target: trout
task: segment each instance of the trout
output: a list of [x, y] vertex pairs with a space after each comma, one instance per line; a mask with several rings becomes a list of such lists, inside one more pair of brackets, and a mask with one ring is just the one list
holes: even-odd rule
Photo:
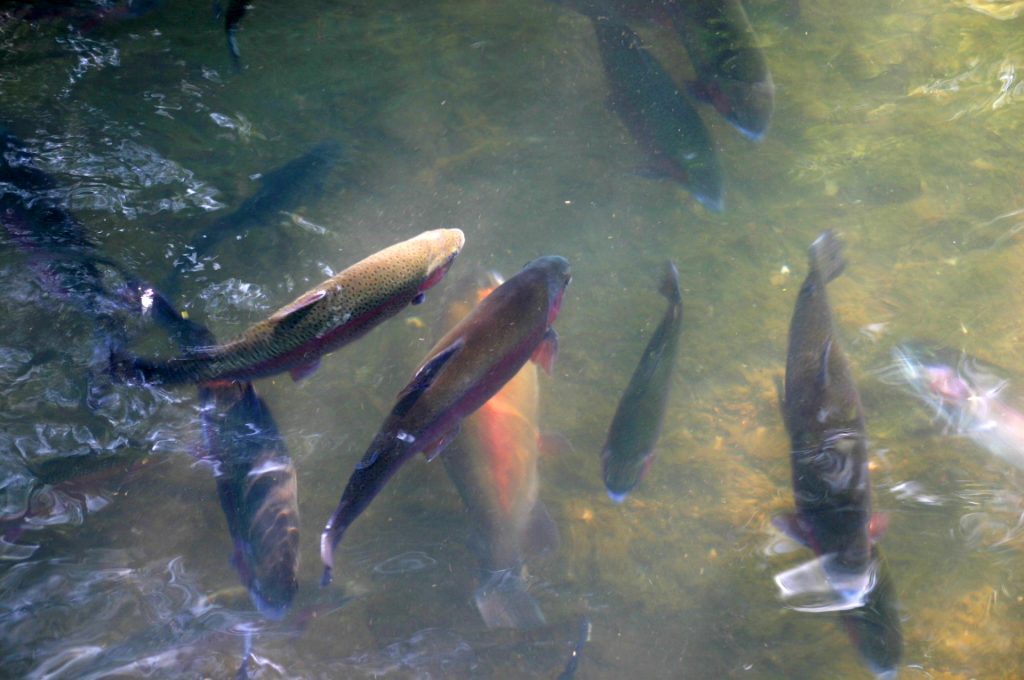
[[851, 642], [855, 647], [861, 659], [878, 680], [895, 680], [898, 676], [898, 667], [902, 656], [903, 644], [902, 629], [894, 583], [886, 561], [881, 556], [875, 545], [872, 559], [875, 565], [875, 582], [862, 607], [838, 613]]
[[349, 479], [337, 507], [326, 525], [321, 537], [321, 558], [324, 564], [323, 585], [331, 581], [334, 550], [348, 527], [366, 508], [400, 467], [415, 454], [423, 452], [430, 461], [457, 435], [461, 420], [484, 404], [532, 357], [549, 371], [557, 351], [557, 335], [551, 326], [559, 312], [564, 291], [571, 278], [569, 263], [563, 257], [547, 256], [531, 261], [517, 274], [499, 286], [435, 344], [409, 383], [398, 396], [396, 403]]
[[668, 308], [646, 348], [614, 415], [602, 454], [603, 478], [609, 496], [615, 503], [621, 503], [647, 472], [654, 458], [654, 451], [663, 423], [682, 324], [683, 312], [676, 268], [672, 262], [666, 262], [666, 270], [659, 291], [669, 302]]
[[[474, 526], [475, 542], [481, 564], [480, 586], [475, 593], [475, 603], [488, 628], [507, 627], [525, 629], [542, 625], [546, 622], [538, 605], [526, 590], [523, 580], [524, 554], [545, 552], [558, 544], [557, 528], [539, 499], [538, 450], [539, 431], [537, 425], [539, 402], [538, 372], [535, 363], [527, 362], [492, 398], [464, 420], [461, 433], [442, 456], [446, 471], [456, 486]], [[460, 301], [449, 308], [449, 325], [454, 325], [470, 311], [470, 305]], [[490, 286], [476, 291], [481, 301], [494, 289]]]
[[672, 18], [672, 22], [689, 54], [698, 79], [691, 89], [695, 95], [711, 104], [724, 119], [750, 140], [759, 142], [766, 134], [773, 114], [775, 89], [763, 50], [739, 0], [678, 0], [667, 5]]
[[[199, 387], [203, 455], [214, 462], [218, 494], [233, 546], [231, 561], [257, 610], [267, 619], [280, 620], [291, 605], [298, 587], [299, 542], [298, 488], [295, 468], [269, 408], [249, 382], [221, 382]], [[202, 325], [182, 317], [159, 292], [150, 290], [150, 316], [181, 345], [214, 342], [213, 335]]]
[[298, 588], [297, 574], [299, 565], [299, 522], [296, 471], [267, 404], [256, 393], [251, 383], [231, 383], [200, 387], [200, 398], [203, 405], [203, 425], [207, 453], [215, 460], [217, 489], [233, 546], [232, 562], [258, 611], [268, 619], [277, 620], [282, 618], [291, 604]]
[[786, 533], [814, 550], [819, 557], [832, 590], [846, 603], [862, 602], [870, 588], [872, 575], [870, 490], [864, 417], [859, 396], [836, 333], [826, 288], [845, 268], [840, 241], [828, 230], [814, 241], [809, 250], [809, 272], [799, 292], [791, 323], [782, 406], [785, 424], [791, 440], [791, 462], [796, 514], [778, 519]]
[[458, 229], [440, 229], [424, 233], [375, 253], [315, 287], [225, 344], [189, 348], [182, 356], [162, 362], [138, 358], [114, 357], [115, 375], [141, 377], [145, 382], [166, 385], [231, 380], [250, 380], [288, 371], [296, 381], [312, 374], [318, 368], [321, 357], [357, 339], [410, 304], [422, 302], [426, 291], [441, 281], [464, 244], [464, 233]]
[[624, 25], [594, 18], [593, 22], [610, 92], [611, 105], [649, 160], [649, 169], [654, 175], [675, 180], [684, 185], [699, 202], [711, 211], [722, 212], [724, 203], [724, 182], [715, 146], [698, 112], [680, 92], [671, 78], [658, 61], [641, 45], [639, 37]]

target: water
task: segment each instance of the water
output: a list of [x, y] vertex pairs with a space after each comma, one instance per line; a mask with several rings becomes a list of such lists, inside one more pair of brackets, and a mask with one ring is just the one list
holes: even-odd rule
[[[968, 439], [949, 435], [912, 396], [881, 379], [895, 344], [918, 339], [968, 352], [1007, 369], [1006, 399], [1020, 394], [1022, 290], [1024, 43], [1021, 25], [944, 1], [802, 3], [753, 0], [747, 5], [777, 87], [775, 120], [763, 141], [754, 145], [701, 105], [726, 175], [726, 212], [703, 211], [678, 184], [639, 172], [645, 158], [611, 108], [590, 23], [562, 6], [543, 2], [261, 2], [248, 13], [237, 36], [244, 68], [236, 73], [207, 0], [174, 0], [143, 14], [72, 27], [66, 16], [24, 23], [0, 7], [0, 119], [20, 137], [104, 257], [155, 281], [170, 274], [194, 237], [258, 190], [260, 176], [330, 139], [345, 150], [316, 193], [217, 247], [207, 267], [184, 273], [175, 302], [226, 338], [312, 285], [377, 249], [427, 229], [455, 225], [468, 239], [451, 276], [425, 302], [325, 360], [318, 374], [298, 384], [283, 376], [258, 382], [297, 469], [302, 538], [299, 592], [289, 620], [268, 623], [241, 593], [212, 471], [192, 455], [201, 447], [195, 389], [150, 390], [106, 384], [92, 319], [38, 281], [31, 256], [7, 241], [0, 249], [0, 499], [6, 541], [0, 553], [0, 668], [3, 676], [227, 677], [235, 673], [252, 630], [252, 677], [555, 677], [565, 666], [584, 615], [594, 626], [576, 677], [870, 678], [835, 614], [800, 614], [781, 605], [772, 577], [810, 558], [809, 550], [781, 548], [770, 518], [793, 508], [787, 445], [772, 381], [783, 372], [788, 324], [811, 240], [826, 227], [844, 236], [849, 268], [829, 289], [843, 341], [863, 398], [871, 442], [874, 506], [890, 518], [879, 544], [888, 561], [904, 635], [902, 678], [993, 678], [1022, 676], [1024, 478]], [[552, 252], [568, 257], [575, 273], [558, 322], [562, 351], [551, 378], [542, 377], [542, 426], [573, 445], [541, 461], [542, 497], [563, 534], [558, 553], [530, 563], [531, 588], [550, 624], [534, 632], [486, 631], [472, 603], [476, 568], [459, 499], [439, 463], [410, 462], [344, 538], [334, 586], [320, 591], [316, 538], [353, 466], [419, 359], [438, 335], [446, 283], [475, 266], [511, 274], [529, 259]], [[665, 427], [651, 472], [621, 507], [606, 500], [598, 457], [614, 407], [665, 305], [655, 287], [666, 256], [678, 265], [686, 310], [685, 328]], [[638, 23], [640, 34], [677, 81], [690, 74], [686, 55], [672, 31]], [[126, 329], [138, 351], [170, 353], [169, 342], [135, 322]]]

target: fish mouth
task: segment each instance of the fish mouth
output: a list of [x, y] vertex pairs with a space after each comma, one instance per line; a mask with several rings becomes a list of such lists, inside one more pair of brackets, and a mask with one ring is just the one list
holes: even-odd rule
[[445, 232], [442, 242], [447, 246], [442, 253], [437, 253], [428, 266], [428, 276], [417, 292], [423, 292], [433, 287], [443, 279], [459, 254], [465, 242], [464, 233], [459, 229], [440, 230]]

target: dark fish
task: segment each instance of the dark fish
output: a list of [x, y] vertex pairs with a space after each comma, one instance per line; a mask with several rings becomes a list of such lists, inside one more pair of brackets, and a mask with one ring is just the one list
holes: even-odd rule
[[487, 402], [531, 357], [549, 369], [556, 353], [557, 336], [551, 326], [559, 312], [564, 291], [571, 277], [568, 261], [555, 255], [533, 260], [521, 271], [497, 288], [430, 349], [411, 381], [399, 395], [396, 404], [352, 474], [338, 504], [321, 537], [321, 556], [324, 566], [323, 584], [330, 583], [334, 550], [348, 526], [362, 513], [401, 465], [421, 451], [430, 459], [442, 450], [457, 434], [461, 420]]
[[862, 660], [879, 680], [895, 680], [903, 649], [902, 630], [894, 584], [886, 561], [882, 559], [875, 546], [873, 558], [876, 568], [876, 580], [863, 606], [855, 609], [840, 612], [840, 619]]
[[581, 620], [579, 630], [579, 635], [565, 667], [556, 680], [572, 680], [575, 676], [577, 670], [582, 659], [582, 654], [586, 644], [590, 641], [592, 628], [590, 620], [585, 615]]
[[235, 384], [200, 389], [207, 452], [216, 460], [218, 493], [234, 546], [232, 561], [260, 614], [275, 620], [282, 618], [290, 605], [298, 588], [297, 573], [299, 562], [299, 524], [296, 471], [268, 407], [257, 395], [251, 383]]
[[651, 171], [659, 176], [674, 179], [687, 187], [694, 197], [710, 210], [722, 212], [724, 192], [722, 173], [714, 144], [697, 111], [681, 93], [671, 78], [656, 59], [643, 47], [637, 35], [624, 25], [596, 19], [593, 22], [610, 92], [610, 104], [648, 158]]
[[236, 38], [236, 34], [239, 24], [246, 14], [249, 7], [249, 0], [230, 0], [225, 15], [225, 32], [230, 56], [236, 69], [241, 69], [241, 57]]
[[24, 255], [40, 286], [50, 296], [74, 307], [93, 321], [100, 346], [109, 347], [124, 329], [115, 316], [128, 308], [123, 296], [109, 286], [103, 273], [105, 269], [112, 270], [126, 277], [124, 269], [99, 253], [99, 248], [80, 221], [65, 207], [61, 191], [53, 177], [32, 165], [33, 157], [20, 140], [0, 128], [0, 226], [8, 241]]
[[199, 383], [223, 380], [248, 380], [288, 371], [297, 380], [309, 375], [318, 367], [321, 357], [359, 338], [409, 305], [422, 301], [425, 291], [440, 282], [465, 243], [460, 229], [440, 229], [424, 233], [375, 253], [315, 287], [225, 344], [192, 347], [180, 357], [162, 363], [138, 358], [113, 357], [113, 372], [124, 378], [139, 376], [147, 382], [165, 384]]
[[[535, 363], [527, 362], [501, 389], [476, 411], [463, 420], [461, 433], [442, 455], [446, 470], [459, 492], [475, 529], [475, 543], [481, 562], [480, 585], [474, 596], [477, 607], [488, 628], [509, 627], [524, 629], [542, 625], [546, 622], [540, 608], [527, 591], [522, 576], [525, 570], [524, 557], [527, 553], [539, 553], [554, 548], [558, 542], [557, 527], [538, 498], [538, 427], [539, 393], [538, 372]], [[477, 299], [483, 301], [497, 283], [474, 291], [473, 301], [461, 301], [448, 307], [449, 326], [455, 325], [471, 311]]]
[[[258, 611], [267, 618], [277, 620], [284, 616], [296, 593], [299, 561], [299, 526], [296, 472], [268, 406], [256, 393], [251, 383], [218, 383], [200, 388], [204, 455], [215, 463], [218, 494], [234, 547], [231, 560]], [[182, 317], [161, 294], [150, 290], [151, 313], [155, 322], [168, 331], [173, 339], [183, 345], [215, 342], [212, 334], [203, 326]]]
[[668, 262], [659, 292], [668, 299], [669, 305], [658, 327], [651, 338], [616, 410], [602, 453], [603, 479], [610, 498], [617, 503], [621, 502], [645, 475], [654, 458], [656, 444], [662, 427], [682, 324], [683, 312], [676, 269], [673, 263]]
[[870, 526], [871, 522], [870, 491], [864, 417], [859, 396], [835, 330], [826, 285], [843, 271], [842, 245], [831, 231], [826, 231], [813, 242], [809, 250], [810, 270], [800, 290], [790, 326], [783, 403], [784, 421], [791, 440], [791, 462], [796, 514], [781, 520], [787, 533], [812, 548], [820, 558], [832, 590], [846, 602], [857, 602], [869, 587], [872, 570]]
[[774, 86], [763, 50], [739, 0], [678, 0], [670, 4], [673, 23], [689, 53], [697, 78], [693, 91], [700, 98], [708, 102], [733, 126], [752, 141], [760, 141], [767, 131], [774, 111]]
[[[216, 246], [229, 237], [235, 237], [276, 217], [282, 212], [289, 212], [319, 196], [322, 191], [324, 178], [343, 157], [343, 147], [332, 139], [318, 144], [306, 153], [263, 175], [258, 190], [241, 204], [235, 211], [219, 219], [192, 239], [188, 249], [192, 254], [189, 258], [197, 263], [210, 254]], [[172, 296], [173, 287], [167, 282], [160, 288], [167, 296]]]

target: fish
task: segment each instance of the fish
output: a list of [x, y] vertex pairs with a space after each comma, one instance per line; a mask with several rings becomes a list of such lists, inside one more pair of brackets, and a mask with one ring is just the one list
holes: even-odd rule
[[22, 140], [0, 126], [0, 233], [25, 259], [41, 289], [50, 297], [74, 308], [86, 316], [92, 323], [97, 346], [102, 352], [124, 341], [124, 325], [119, 317], [129, 309], [123, 293], [108, 282], [104, 272], [112, 271], [126, 281], [130, 275], [123, 266], [100, 253], [99, 246], [80, 221], [64, 204], [63, 193], [56, 179], [33, 164], [34, 156]]
[[561, 673], [557, 676], [556, 680], [572, 680], [575, 676], [577, 670], [582, 659], [582, 654], [586, 645], [591, 639], [592, 626], [588, 617], [583, 616], [580, 622], [578, 636], [565, 667]]
[[960, 436], [965, 436], [982, 448], [1020, 469], [1024, 469], [1024, 413], [1013, 407], [1007, 397], [1009, 382], [998, 369], [960, 351], [941, 348], [931, 348], [921, 343], [903, 343], [893, 348], [892, 353], [896, 365], [895, 377], [926, 405], [936, 418], [944, 422], [946, 430]]
[[207, 453], [216, 461], [216, 477], [217, 491], [233, 544], [232, 563], [249, 593], [255, 607], [266, 618], [279, 621], [288, 610], [298, 589], [299, 548], [300, 530], [296, 471], [268, 406], [256, 393], [251, 382], [199, 388]]
[[615, 503], [621, 503], [648, 471], [655, 454], [655, 447], [662, 428], [683, 321], [683, 310], [676, 266], [669, 260], [659, 290], [669, 303], [661, 321], [648, 343], [615, 412], [602, 453], [602, 476], [609, 496]]
[[139, 377], [146, 383], [168, 385], [229, 380], [250, 380], [288, 371], [294, 379], [299, 380], [315, 372], [323, 356], [359, 338], [409, 305], [422, 303], [426, 291], [441, 281], [464, 245], [464, 233], [457, 228], [428, 231], [375, 253], [316, 286], [226, 343], [188, 348], [181, 356], [163, 362], [113, 353], [111, 359], [112, 373], [126, 382]]
[[[257, 394], [251, 382], [219, 382], [199, 387], [203, 455], [214, 464], [217, 492], [233, 546], [231, 561], [257, 610], [268, 620], [281, 620], [287, 612], [298, 590], [299, 546], [300, 530], [296, 471], [269, 407]], [[182, 316], [159, 291], [148, 289], [149, 313], [156, 324], [166, 330], [173, 340], [184, 346], [194, 343], [215, 342], [213, 334], [203, 325]]]
[[696, 80], [691, 87], [691, 92], [700, 99], [709, 103], [726, 121], [747, 138], [755, 142], [763, 139], [769, 128], [774, 112], [775, 88], [764, 52], [740, 0], [703, 0], [697, 1], [678, 1], [667, 4], [672, 23], [687, 50], [696, 74]]
[[790, 438], [795, 514], [777, 517], [776, 524], [789, 535], [812, 549], [820, 560], [831, 588], [847, 606], [862, 601], [870, 586], [873, 565], [871, 557], [872, 533], [880, 528], [880, 522], [872, 520], [865, 420], [859, 394], [838, 339], [826, 288], [845, 269], [841, 241], [829, 230], [817, 237], [809, 249], [809, 271], [799, 291], [789, 331], [784, 390], [781, 399], [784, 423]]
[[876, 567], [874, 584], [863, 606], [839, 613], [841, 622], [863, 662], [878, 680], [896, 680], [903, 647], [902, 625], [899, 614], [899, 605], [896, 595], [894, 582], [887, 563], [880, 555], [878, 547], [874, 545], [872, 560]]
[[559, 256], [544, 256], [531, 261], [519, 272], [499, 286], [435, 344], [404, 389], [353, 472], [321, 536], [322, 585], [331, 583], [334, 551], [350, 524], [365, 510], [395, 472], [414, 455], [421, 452], [430, 460], [443, 450], [457, 435], [461, 420], [487, 402], [532, 358], [549, 372], [557, 354], [557, 335], [552, 326], [560, 311], [564, 292], [572, 277], [568, 260]]
[[249, 0], [230, 0], [226, 9], [224, 26], [229, 52], [233, 64], [236, 69], [241, 69], [241, 56], [239, 48], [237, 44], [236, 35], [239, 24], [246, 14], [249, 7]]
[[[257, 191], [238, 206], [233, 212], [220, 218], [192, 238], [185, 250], [190, 254], [184, 259], [187, 264], [198, 264], [226, 239], [243, 234], [248, 230], [264, 224], [284, 212], [291, 212], [300, 206], [318, 198], [322, 191], [325, 177], [345, 158], [344, 146], [334, 140], [326, 140], [317, 144], [304, 154], [262, 175]], [[171, 298], [176, 294], [178, 281], [181, 271], [175, 269], [172, 277], [158, 286], [163, 293]]]
[[[480, 584], [473, 598], [487, 628], [508, 627], [526, 629], [544, 625], [545, 618], [534, 598], [527, 591], [523, 580], [526, 553], [537, 554], [555, 549], [559, 541], [557, 527], [539, 498], [538, 450], [540, 434], [538, 429], [539, 393], [538, 369], [535, 363], [527, 362], [494, 396], [463, 421], [460, 434], [441, 455], [447, 474], [455, 485], [474, 526], [476, 547], [481, 561]], [[472, 310], [472, 305], [460, 300], [448, 308], [449, 326], [454, 326]], [[490, 284], [475, 291], [480, 300], [485, 299], [495, 286]]]
[[720, 213], [724, 208], [724, 182], [716, 147], [699, 114], [660, 64], [642, 45], [638, 36], [626, 25], [595, 18], [593, 23], [610, 93], [609, 102], [648, 159], [650, 173], [655, 176], [672, 179], [684, 185], [696, 199], [709, 210]]

